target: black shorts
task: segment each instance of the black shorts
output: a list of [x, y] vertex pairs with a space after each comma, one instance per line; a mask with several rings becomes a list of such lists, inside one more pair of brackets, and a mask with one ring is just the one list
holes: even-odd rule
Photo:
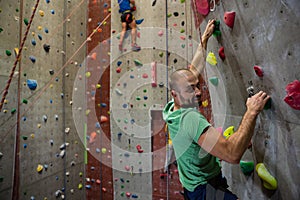
[[134, 17], [132, 13], [130, 12], [126, 12], [122, 14], [121, 17], [121, 21], [122, 23], [127, 22], [125, 23], [130, 24], [134, 19]]

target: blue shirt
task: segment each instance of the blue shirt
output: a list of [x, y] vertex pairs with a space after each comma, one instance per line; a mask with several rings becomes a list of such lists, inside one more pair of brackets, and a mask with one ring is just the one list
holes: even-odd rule
[[131, 9], [130, 2], [129, 0], [118, 0], [119, 7], [119, 9], [120, 7], [119, 12], [122, 13], [127, 10], [130, 10]]

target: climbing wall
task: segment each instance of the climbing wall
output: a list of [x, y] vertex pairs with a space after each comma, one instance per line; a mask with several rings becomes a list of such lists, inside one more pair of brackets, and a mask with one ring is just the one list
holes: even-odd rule
[[[230, 126], [237, 128], [245, 110], [244, 103], [248, 95], [247, 88], [252, 86], [255, 92], [262, 90], [266, 91], [272, 98], [271, 107], [265, 109], [258, 118], [251, 149], [247, 151], [241, 161], [253, 162], [254, 166], [258, 163], [263, 163], [271, 175], [277, 180], [278, 188], [274, 190], [266, 189], [256, 170], [250, 174], [244, 175], [240, 166], [223, 163], [223, 170], [233, 191], [242, 199], [299, 199], [299, 154], [299, 97], [287, 93], [286, 86], [290, 83], [299, 81], [300, 76], [299, 59], [299, 38], [296, 33], [300, 29], [299, 22], [300, 7], [298, 2], [292, 1], [275, 1], [271, 2], [261, 1], [221, 1], [217, 3], [214, 12], [210, 12], [207, 18], [215, 18], [220, 20], [220, 27], [221, 35], [210, 40], [208, 46], [208, 51], [213, 53], [216, 57], [217, 65], [214, 61], [207, 64], [208, 72], [208, 78], [212, 81], [209, 86], [213, 107], [214, 121], [216, 126], [225, 129]], [[224, 47], [225, 60], [222, 60], [218, 53], [221, 47]], [[235, 11], [234, 26], [230, 27], [229, 19]], [[292, 102], [290, 106], [283, 100], [287, 97]], [[299, 91], [299, 85], [294, 87], [294, 91]], [[274, 180], [269, 182], [274, 185]], [[218, 79], [218, 85], [214, 80]]]
[[[129, 30], [126, 34], [122, 52], [117, 48], [121, 29], [119, 9], [112, 10], [112, 35], [111, 66], [110, 70], [111, 82], [110, 114], [113, 168], [115, 199], [137, 198], [142, 199], [184, 199], [181, 194], [182, 188], [179, 181], [176, 165], [172, 164], [168, 173], [163, 170], [166, 157], [166, 134], [161, 114], [164, 105], [170, 99], [168, 91], [168, 74], [179, 68], [188, 66], [191, 61], [194, 52], [198, 45], [199, 36], [195, 28], [192, 16], [192, 9], [191, 4], [187, 2], [171, 1], [167, 3], [159, 0], [142, 4], [136, 3], [137, 11], [133, 13], [138, 21], [145, 19], [138, 27], [137, 42], [143, 49], [138, 52], [131, 52], [131, 35]], [[113, 9], [117, 3], [115, 0], [112, 4]], [[206, 110], [209, 111], [209, 105]]]
[[[0, 2], [0, 39], [0, 84], [1, 95], [6, 93], [6, 87], [18, 53], [22, 50], [19, 61], [13, 74], [0, 116], [0, 199], [179, 199], [183, 199], [176, 164], [172, 163], [167, 174], [163, 171], [166, 155], [166, 133], [160, 113], [170, 97], [168, 90], [168, 75], [176, 69], [188, 66], [198, 45], [201, 33], [198, 28], [203, 32], [209, 18], [220, 20], [219, 33], [209, 40], [206, 71], [202, 75], [201, 85], [205, 104], [200, 110], [219, 130], [225, 130], [229, 127], [237, 128], [245, 111], [245, 102], [251, 87], [255, 93], [262, 89], [272, 95], [271, 107], [266, 108], [258, 118], [252, 145], [242, 159], [244, 165], [234, 165], [223, 162], [223, 173], [227, 178], [230, 189], [242, 199], [299, 199], [299, 130], [299, 81], [300, 77], [299, 58], [299, 24], [300, 6], [296, 0], [274, 1], [215, 1], [215, 8], [205, 16], [198, 13], [200, 1], [136, 1], [137, 9], [134, 14], [139, 23], [137, 43], [143, 48], [138, 52], [131, 52], [131, 33], [126, 34], [123, 52], [119, 51], [118, 44], [121, 27], [117, 1], [74, 0], [60, 1], [7, 1]], [[260, 175], [265, 171], [260, 163], [257, 171], [252, 167], [261, 162], [277, 182], [277, 189], [266, 189]], [[28, 27], [28, 33], [23, 49], [20, 48]], [[235, 13], [231, 28], [227, 25]], [[266, 180], [273, 188], [275, 180]], [[31, 23], [31, 17], [35, 7], [36, 11]], [[248, 166], [245, 174], [244, 164]]]
[[[77, 71], [81, 66], [86, 54], [83, 44], [86, 38], [86, 15], [84, 11], [87, 7], [86, 1], [53, 1], [48, 0], [44, 1], [0, 1], [1, 17], [1, 76], [1, 95], [5, 87], [18, 53], [22, 52], [10, 85], [1, 114], [1, 159], [0, 164], [1, 168], [0, 199], [38, 199], [73, 198], [83, 199], [85, 195], [84, 184], [83, 146], [75, 126], [72, 114], [72, 97], [74, 81]], [[28, 29], [27, 40], [23, 39]], [[34, 10], [36, 15], [31, 17]], [[24, 40], [24, 47], [20, 47]]]

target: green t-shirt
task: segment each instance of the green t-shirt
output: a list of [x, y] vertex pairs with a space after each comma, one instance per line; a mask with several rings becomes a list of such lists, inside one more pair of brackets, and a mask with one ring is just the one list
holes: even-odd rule
[[178, 166], [178, 169], [180, 181], [184, 188], [190, 191], [194, 191], [195, 188], [200, 185], [206, 184], [208, 180], [214, 177], [220, 173], [221, 169], [220, 164], [218, 159], [205, 151], [198, 143], [199, 138], [203, 132], [207, 127], [211, 126], [204, 116], [198, 112], [198, 110], [191, 108], [182, 108], [173, 112], [174, 102], [170, 101], [165, 107], [163, 111], [163, 117], [167, 124], [172, 141]]

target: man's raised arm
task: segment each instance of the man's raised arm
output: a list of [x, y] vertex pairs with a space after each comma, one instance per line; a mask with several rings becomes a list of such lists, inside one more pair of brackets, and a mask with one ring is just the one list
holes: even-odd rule
[[190, 69], [195, 75], [195, 76], [199, 77], [199, 76], [202, 72], [205, 66], [206, 62], [206, 52], [208, 39], [210, 38], [214, 30], [214, 24], [215, 20], [213, 19], [211, 20], [209, 20], [205, 30], [201, 38], [202, 42], [199, 45], [196, 51], [192, 61], [191, 64]]

